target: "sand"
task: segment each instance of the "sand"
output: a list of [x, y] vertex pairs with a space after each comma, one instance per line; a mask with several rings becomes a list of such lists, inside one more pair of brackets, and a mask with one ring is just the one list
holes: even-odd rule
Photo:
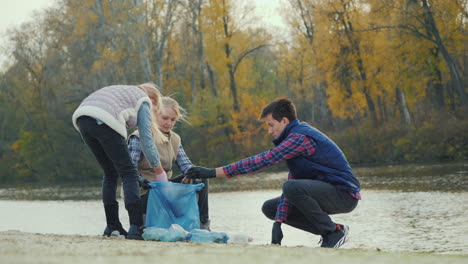
[[60, 235], [48, 234], [36, 234], [17, 231], [0, 232], [0, 263], [57, 263], [61, 264], [76, 263], [111, 263], [115, 264], [122, 263], [130, 264], [143, 263], [158, 263], [162, 264], [183, 263], [200, 263], [204, 264], [217, 263], [223, 264], [236, 263], [267, 263], [271, 264], [276, 263], [324, 263], [328, 264], [341, 263], [468, 263], [468, 255], [438, 255], [427, 253], [384, 252], [377, 250], [333, 249], [325, 249], [317, 247], [288, 247], [273, 245], [244, 245], [180, 242], [135, 241], [97, 236]]

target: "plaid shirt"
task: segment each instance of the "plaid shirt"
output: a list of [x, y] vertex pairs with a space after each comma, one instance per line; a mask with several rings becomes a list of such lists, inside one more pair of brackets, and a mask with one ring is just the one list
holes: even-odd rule
[[188, 170], [190, 168], [193, 166], [190, 160], [185, 152], [183, 147], [181, 143], [178, 148], [178, 151], [176, 159], [176, 164], [181, 171], [185, 174]]
[[[140, 161], [143, 157], [143, 155], [139, 138], [134, 135], [130, 137], [128, 145], [130, 155], [134, 164], [138, 167], [138, 165]], [[176, 159], [176, 164], [183, 173], [186, 173], [189, 168], [193, 166], [190, 160], [186, 154], [183, 148], [182, 144], [180, 144], [178, 148], [178, 151]]]
[[[304, 135], [298, 134], [291, 134], [277, 146], [267, 151], [251, 157], [244, 159], [223, 167], [224, 173], [230, 178], [236, 175], [249, 173], [272, 166], [279, 163], [292, 158], [303, 155], [310, 155], [314, 153], [316, 149], [315, 142], [310, 138]], [[288, 212], [291, 206], [286, 198], [282, 194], [277, 209], [275, 219], [277, 221], [285, 222], [287, 217]], [[296, 179], [290, 173], [288, 176], [288, 180]]]

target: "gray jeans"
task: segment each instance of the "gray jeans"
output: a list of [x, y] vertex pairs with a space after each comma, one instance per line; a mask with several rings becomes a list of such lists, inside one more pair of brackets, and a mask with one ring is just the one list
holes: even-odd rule
[[119, 176], [122, 180], [126, 207], [129, 205], [135, 205], [140, 206], [141, 201], [139, 195], [138, 172], [130, 156], [125, 138], [105, 124], [98, 125], [95, 119], [87, 116], [81, 116], [77, 122], [81, 135], [84, 141], [88, 146], [103, 170], [104, 174], [102, 185], [102, 198], [104, 205], [118, 204], [116, 197], [117, 184]]
[[[286, 224], [305, 231], [318, 235], [322, 235], [335, 230], [337, 225], [331, 219], [329, 215], [334, 214], [351, 212], [357, 206], [358, 200], [353, 197], [348, 193], [339, 189], [332, 185], [321, 181], [311, 180], [289, 180], [283, 184], [283, 194], [292, 206], [288, 213]], [[280, 197], [265, 201], [262, 208], [263, 213], [270, 219], [274, 220]]]

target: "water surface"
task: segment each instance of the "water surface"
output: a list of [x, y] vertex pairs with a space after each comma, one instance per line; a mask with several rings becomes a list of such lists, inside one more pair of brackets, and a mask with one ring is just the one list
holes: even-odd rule
[[[363, 184], [362, 200], [352, 213], [332, 216], [333, 220], [350, 226], [350, 240], [343, 248], [353, 248], [390, 251], [429, 252], [444, 254], [468, 254], [468, 220], [467, 166], [463, 164], [447, 164], [391, 166], [356, 169]], [[71, 194], [73, 190], [64, 193], [65, 189], [55, 192], [47, 188], [38, 190], [24, 190], [8, 189], [0, 190], [0, 210], [2, 214], [0, 221], [0, 231], [13, 230], [38, 233], [101, 235], [105, 224], [105, 219], [101, 201], [94, 197], [99, 196], [99, 187], [84, 194], [85, 200], [73, 200]], [[281, 182], [284, 181], [284, 173], [269, 173], [234, 179], [211, 182], [215, 189], [226, 185], [226, 188], [257, 187], [257, 190], [239, 192], [210, 193], [210, 215], [213, 231], [235, 232], [248, 234], [254, 238], [254, 244], [269, 244], [270, 240], [272, 222], [261, 213], [261, 207], [264, 201], [280, 195]], [[283, 225], [284, 238], [283, 246], [297, 246], [318, 247], [319, 237], [315, 235]], [[58, 200], [18, 200], [17, 197], [38, 196], [31, 193], [41, 193], [42, 197], [63, 197]], [[120, 200], [120, 215], [124, 226], [128, 226], [128, 216]], [[270, 186], [277, 190], [258, 190], [263, 186]], [[7, 197], [15, 192], [17, 198]]]

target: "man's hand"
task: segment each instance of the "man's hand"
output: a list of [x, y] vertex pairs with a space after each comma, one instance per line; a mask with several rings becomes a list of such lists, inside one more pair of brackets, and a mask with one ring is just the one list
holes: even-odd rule
[[192, 167], [187, 171], [186, 176], [189, 178], [200, 178], [204, 179], [208, 178], [212, 178], [216, 177], [216, 170], [203, 167]]
[[271, 243], [281, 245], [281, 242], [283, 238], [283, 234], [281, 228], [281, 222], [279, 222], [275, 221], [273, 225], [272, 232], [272, 239]]
[[145, 178], [141, 176], [140, 177], [139, 175], [138, 180], [140, 187], [144, 189], [145, 190], [147, 190], [151, 188], [150, 184], [149, 186], [150, 181]]

